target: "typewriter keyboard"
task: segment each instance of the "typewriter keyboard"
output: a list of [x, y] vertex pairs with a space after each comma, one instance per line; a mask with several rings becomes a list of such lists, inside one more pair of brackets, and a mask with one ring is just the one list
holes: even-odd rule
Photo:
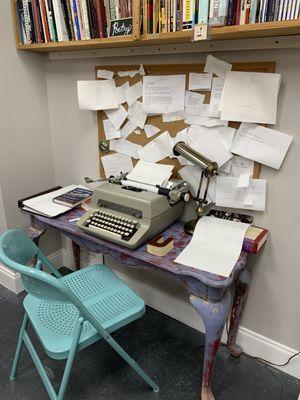
[[[85, 226], [89, 228], [93, 232], [97, 234], [102, 235], [101, 234], [121, 239], [128, 242], [138, 229], [138, 221], [130, 218], [126, 218], [116, 215], [112, 212], [99, 210], [94, 212], [85, 222]], [[109, 235], [106, 234], [109, 232]]]

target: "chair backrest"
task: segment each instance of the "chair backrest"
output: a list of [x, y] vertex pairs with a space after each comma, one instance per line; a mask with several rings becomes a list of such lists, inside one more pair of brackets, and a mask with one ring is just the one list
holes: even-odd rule
[[0, 261], [9, 268], [21, 274], [22, 282], [27, 292], [38, 298], [43, 300], [62, 301], [70, 301], [70, 294], [68, 288], [61, 282], [57, 278], [26, 264], [36, 256], [38, 257], [42, 255], [43, 260], [45, 257], [38, 248], [22, 231], [16, 230], [7, 230], [0, 238]]

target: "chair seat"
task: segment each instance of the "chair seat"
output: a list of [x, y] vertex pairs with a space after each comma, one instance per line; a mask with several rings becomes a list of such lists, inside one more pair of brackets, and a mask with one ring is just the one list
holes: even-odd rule
[[[145, 305], [143, 299], [138, 296], [112, 271], [104, 265], [93, 265], [60, 278], [71, 291], [78, 297], [91, 313], [103, 326], [110, 333], [131, 322], [143, 315], [145, 311]], [[41, 300], [29, 294], [24, 298], [24, 306], [32, 324], [47, 354], [54, 359], [62, 359], [67, 358], [72, 342], [74, 329], [78, 319], [79, 313], [76, 307], [71, 303], [67, 303]], [[96, 330], [89, 322], [85, 321], [83, 327], [79, 343], [79, 351], [96, 341], [101, 339], [100, 335]]]

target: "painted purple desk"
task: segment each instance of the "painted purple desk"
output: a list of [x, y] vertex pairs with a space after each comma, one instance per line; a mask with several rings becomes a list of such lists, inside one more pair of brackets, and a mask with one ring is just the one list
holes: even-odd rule
[[[75, 259], [78, 269], [80, 265], [80, 246], [84, 247], [93, 252], [108, 255], [116, 261], [129, 267], [144, 269], [156, 269], [171, 274], [184, 283], [190, 295], [190, 300], [204, 322], [206, 331], [205, 351], [203, 371], [202, 389], [201, 400], [215, 400], [211, 388], [212, 374], [215, 360], [224, 327], [231, 311], [228, 345], [232, 354], [236, 356], [240, 355], [241, 351], [235, 344], [237, 331], [246, 300], [250, 278], [249, 272], [246, 266], [246, 253], [242, 252], [238, 261], [230, 277], [226, 278], [189, 267], [174, 262], [175, 257], [186, 247], [191, 238], [184, 233], [182, 223], [178, 222], [164, 232], [164, 236], [174, 238], [174, 249], [162, 258], [147, 253], [145, 245], [136, 250], [131, 250], [91, 235], [79, 229], [76, 225], [76, 221], [68, 221], [79, 217], [85, 212], [78, 208], [59, 217], [52, 219], [27, 213], [31, 219], [31, 225], [43, 231], [49, 226], [56, 228], [72, 240]], [[30, 229], [32, 238], [38, 239], [38, 231]], [[235, 291], [229, 290], [234, 285]]]

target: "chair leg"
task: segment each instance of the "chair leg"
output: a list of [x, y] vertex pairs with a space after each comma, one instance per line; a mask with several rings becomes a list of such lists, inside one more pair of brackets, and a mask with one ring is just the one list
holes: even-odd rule
[[82, 329], [83, 322], [83, 318], [79, 318], [74, 334], [73, 340], [67, 361], [64, 372], [62, 380], [57, 399], [59, 400], [63, 400], [66, 391], [72, 368], [73, 364], [77, 351], [79, 341]]
[[115, 351], [133, 368], [148, 384], [153, 390], [155, 393], [159, 392], [159, 388], [156, 384], [135, 361], [135, 360], [131, 358], [119, 344], [110, 336], [106, 340]]
[[28, 317], [27, 313], [25, 313], [22, 324], [20, 329], [18, 341], [16, 350], [12, 367], [10, 375], [10, 381], [15, 381], [16, 379], [16, 375], [20, 359], [20, 357], [23, 345], [23, 341], [24, 333], [26, 330], [28, 323]]

